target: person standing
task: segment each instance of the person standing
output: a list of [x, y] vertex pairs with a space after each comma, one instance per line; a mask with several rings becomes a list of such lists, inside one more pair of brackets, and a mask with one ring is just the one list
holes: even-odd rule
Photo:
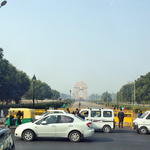
[[139, 117], [143, 114], [141, 110], [138, 112], [138, 118], [141, 118]]
[[67, 113], [71, 113], [70, 112], [69, 108], [65, 109], [67, 110]]
[[121, 108], [120, 111], [118, 113], [119, 124], [119, 128], [123, 128], [124, 117], [124, 113]]
[[16, 115], [17, 119], [17, 125], [20, 125], [21, 123], [21, 118], [22, 114], [20, 110], [19, 110]]

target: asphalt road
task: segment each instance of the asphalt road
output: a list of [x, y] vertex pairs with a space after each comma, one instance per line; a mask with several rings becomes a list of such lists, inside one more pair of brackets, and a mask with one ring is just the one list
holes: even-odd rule
[[26, 142], [19, 139], [15, 139], [16, 149], [17, 150], [148, 150], [150, 147], [150, 134], [146, 135], [140, 135], [135, 132], [134, 131], [129, 129], [125, 129], [121, 130], [117, 129], [112, 133], [108, 133], [96, 132], [94, 136], [89, 139], [85, 139], [84, 141], [77, 143], [73, 143], [69, 141], [66, 139], [49, 139], [45, 138], [39, 139], [35, 141], [31, 142]]

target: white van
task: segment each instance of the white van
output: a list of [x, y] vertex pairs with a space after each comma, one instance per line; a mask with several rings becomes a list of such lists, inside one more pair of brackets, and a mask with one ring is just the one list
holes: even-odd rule
[[85, 120], [89, 120], [92, 121], [93, 125], [93, 128], [96, 130], [100, 129], [101, 130], [104, 132], [108, 133], [112, 131], [113, 130], [115, 126], [114, 119], [114, 113], [112, 109], [81, 109], [80, 111], [80, 115], [83, 116], [84, 116]]
[[149, 132], [150, 132], [150, 111], [147, 111], [139, 117], [134, 120], [133, 122], [133, 126], [136, 131], [141, 134], [145, 134]]

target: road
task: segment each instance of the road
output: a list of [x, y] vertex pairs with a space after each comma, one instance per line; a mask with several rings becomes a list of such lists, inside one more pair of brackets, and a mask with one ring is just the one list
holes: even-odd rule
[[148, 135], [140, 135], [130, 129], [123, 129], [121, 130], [117, 129], [112, 133], [108, 133], [96, 132], [94, 136], [90, 138], [78, 143], [74, 143], [70, 142], [66, 139], [39, 139], [35, 141], [31, 142], [25, 142], [19, 139], [15, 139], [16, 149], [17, 150], [71, 150], [69, 149], [74, 150], [148, 150], [150, 146], [150, 134]]
[[[103, 106], [102, 105], [98, 105], [98, 104], [85, 101], [81, 101], [80, 103], [80, 105], [81, 103], [80, 108], [89, 108], [87, 107], [92, 108], [102, 108]], [[74, 108], [79, 108], [79, 101], [76, 101], [76, 103], [75, 101], [71, 107]]]

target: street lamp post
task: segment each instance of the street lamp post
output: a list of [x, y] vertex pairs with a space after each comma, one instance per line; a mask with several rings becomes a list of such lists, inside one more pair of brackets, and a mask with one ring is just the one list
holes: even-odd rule
[[133, 105], [134, 105], [136, 98], [136, 92], [135, 94], [136, 90], [135, 83], [137, 81], [134, 81], [134, 93], [133, 97], [134, 95], [133, 100]]
[[70, 100], [71, 98], [71, 94], [72, 90], [71, 89], [69, 90], [70, 94]]
[[33, 98], [32, 96], [33, 104], [33, 109], [35, 106], [35, 88], [36, 76], [34, 75], [32, 79], [32, 94]]
[[6, 5], [7, 4], [7, 0], [6, 2], [5, 0], [0, 3], [0, 8]]

